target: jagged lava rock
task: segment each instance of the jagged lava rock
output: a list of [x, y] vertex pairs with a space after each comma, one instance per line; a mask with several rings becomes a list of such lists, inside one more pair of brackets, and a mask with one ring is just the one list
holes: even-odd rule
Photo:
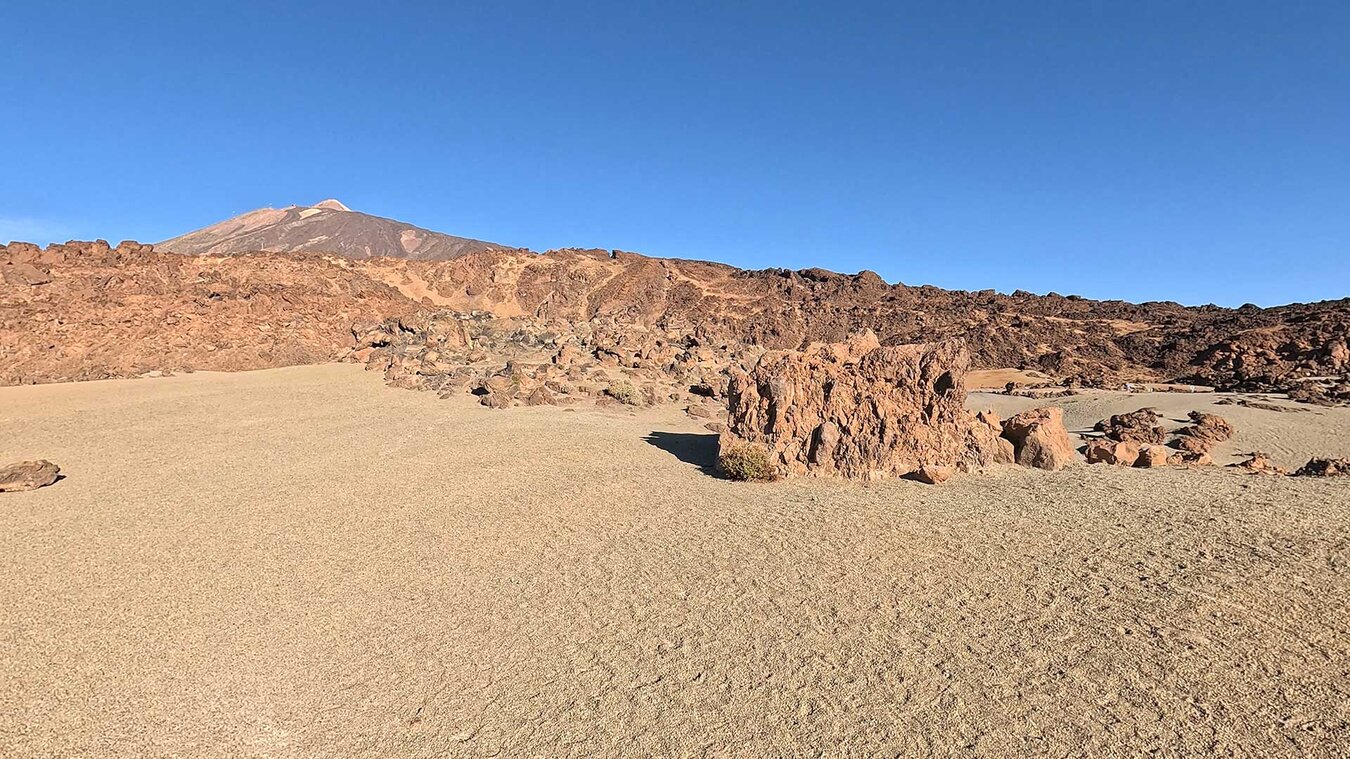
[[1205, 454], [1212, 450], [1214, 446], [1232, 438], [1235, 432], [1231, 424], [1221, 417], [1193, 410], [1188, 416], [1194, 424], [1177, 431], [1177, 438], [1174, 443], [1175, 447], [1185, 452], [1196, 454]]
[[867, 330], [842, 343], [814, 344], [804, 351], [783, 350], [766, 352], [748, 373], [733, 370], [728, 390], [728, 432], [722, 435], [722, 448], [754, 443], [767, 449], [772, 465], [780, 476], [818, 475], [862, 479], [908, 475], [927, 468], [933, 480], [940, 468], [968, 468], [993, 463], [997, 454], [995, 431], [966, 410], [964, 379], [970, 358], [961, 342], [881, 347], [873, 333]]
[[1230, 464], [1229, 468], [1242, 469], [1254, 474], [1273, 475], [1287, 475], [1287, 470], [1273, 463], [1267, 454], [1262, 452], [1252, 452], [1246, 460], [1234, 464]]
[[1132, 441], [1141, 445], [1148, 444], [1162, 443], [1167, 435], [1165, 429], [1157, 424], [1160, 417], [1153, 408], [1142, 408], [1132, 412], [1112, 416], [1108, 419], [1097, 422], [1093, 429], [1104, 432], [1107, 438], [1118, 441]]
[[1151, 445], [1142, 447], [1134, 464], [1135, 467], [1144, 468], [1159, 468], [1169, 465], [1171, 453], [1163, 446], [1159, 445]]

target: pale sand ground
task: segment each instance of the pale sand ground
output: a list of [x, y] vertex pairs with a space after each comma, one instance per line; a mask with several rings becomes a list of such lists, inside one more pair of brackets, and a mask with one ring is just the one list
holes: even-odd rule
[[[0, 390], [0, 462], [42, 456], [60, 462], [68, 479], [38, 491], [0, 497], [0, 756], [924, 756], [1345, 755], [1350, 746], [1350, 482], [1256, 477], [1225, 471], [1142, 471], [1080, 465], [1058, 473], [1012, 469], [932, 487], [901, 481], [866, 486], [805, 480], [764, 486], [730, 483], [705, 474], [713, 438], [674, 411], [496, 410], [393, 388], [349, 365]], [[1283, 414], [1221, 406], [1251, 444], [1280, 452], [1288, 464], [1316, 452], [1347, 453], [1345, 412]], [[1080, 425], [1111, 402], [1064, 399]]]

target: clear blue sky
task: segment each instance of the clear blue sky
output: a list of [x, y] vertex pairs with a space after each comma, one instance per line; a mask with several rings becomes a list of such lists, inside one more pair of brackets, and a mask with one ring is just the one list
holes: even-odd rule
[[593, 246], [746, 265], [875, 270], [890, 281], [1126, 298], [1264, 305], [1350, 295], [1350, 2], [1071, 2], [784, 3], [13, 2], [0, 9], [0, 239], [162, 239], [252, 208], [339, 198], [354, 208], [443, 231], [534, 248]]

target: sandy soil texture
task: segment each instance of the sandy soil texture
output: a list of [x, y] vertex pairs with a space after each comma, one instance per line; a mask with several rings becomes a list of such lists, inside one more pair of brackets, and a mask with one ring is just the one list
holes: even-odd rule
[[[974, 409], [992, 408], [1005, 418], [1025, 409], [1056, 405], [1064, 410], [1065, 426], [1072, 433], [1089, 433], [1096, 422], [1110, 416], [1147, 407], [1155, 409], [1163, 418], [1160, 423], [1170, 431], [1191, 424], [1186, 414], [1194, 410], [1220, 415], [1234, 425], [1236, 433], [1233, 439], [1219, 445], [1213, 452], [1214, 463], [1222, 465], [1239, 461], [1252, 451], [1264, 451], [1279, 465], [1294, 471], [1313, 457], [1350, 457], [1350, 408], [1317, 406], [1292, 402], [1275, 397], [1230, 394], [1167, 392], [1131, 393], [1104, 391], [1090, 391], [1062, 398], [1038, 399], [987, 393], [971, 393], [967, 405]], [[1285, 409], [1278, 411], [1234, 405], [1220, 405], [1219, 400], [1248, 398]]]
[[[469, 399], [395, 390], [353, 366], [312, 366], [233, 375], [200, 374], [150, 380], [0, 388], [0, 461], [52, 458], [67, 478], [41, 491], [0, 495], [0, 752], [6, 756], [1129, 756], [1144, 755], [1343, 756], [1350, 744], [1350, 482], [1247, 476], [1219, 469], [1144, 471], [1079, 465], [1057, 473], [1010, 469], [932, 487], [900, 481], [866, 485], [813, 481], [746, 486], [709, 476], [715, 438], [675, 412], [480, 408]], [[1245, 444], [1270, 448], [1290, 462], [1346, 446], [1346, 417], [1223, 407]], [[1119, 399], [1062, 399], [1079, 426]]]

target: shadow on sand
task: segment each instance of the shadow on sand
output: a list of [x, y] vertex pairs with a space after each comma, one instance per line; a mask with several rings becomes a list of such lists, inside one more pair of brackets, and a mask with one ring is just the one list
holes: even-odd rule
[[706, 475], [721, 478], [717, 468], [717, 434], [697, 433], [682, 433], [654, 431], [642, 438], [645, 442], [671, 454], [683, 462], [695, 465]]

